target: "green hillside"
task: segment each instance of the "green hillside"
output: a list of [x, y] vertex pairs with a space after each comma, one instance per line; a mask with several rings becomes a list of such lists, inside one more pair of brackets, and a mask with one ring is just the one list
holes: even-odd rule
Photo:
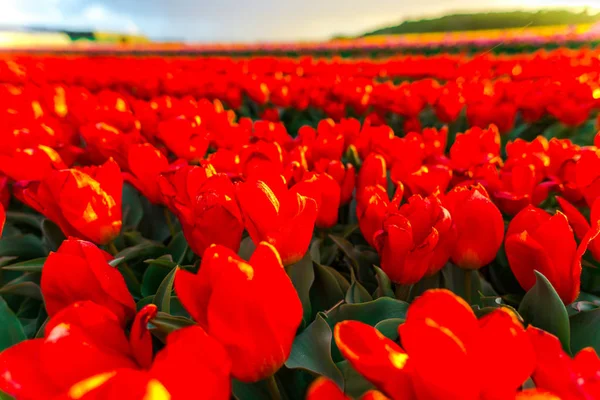
[[424, 33], [433, 32], [443, 32], [492, 29], [521, 28], [527, 26], [546, 26], [566, 24], [579, 24], [592, 23], [600, 21], [600, 13], [593, 14], [587, 11], [579, 12], [578, 13], [566, 10], [546, 10], [534, 12], [520, 11], [459, 14], [449, 15], [437, 18], [404, 21], [398, 25], [375, 30], [361, 36], [391, 34]]

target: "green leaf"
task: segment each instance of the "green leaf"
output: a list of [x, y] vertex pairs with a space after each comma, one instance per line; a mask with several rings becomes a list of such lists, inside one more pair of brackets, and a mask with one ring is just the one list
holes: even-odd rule
[[[472, 305], [483, 305], [481, 297], [482, 288], [480, 276], [478, 270], [468, 270], [462, 269], [452, 264], [447, 264], [442, 271], [446, 286], [450, 290], [454, 293], [460, 296]], [[467, 278], [467, 275], [470, 275], [470, 282]], [[470, 288], [466, 287], [470, 284]]]
[[364, 393], [370, 390], [374, 389], [374, 386], [368, 381], [359, 373], [358, 373], [346, 359], [336, 364], [339, 369], [342, 373], [344, 381], [344, 391], [346, 395], [352, 398], [358, 399], [362, 397]]
[[0, 297], [0, 325], [3, 329], [0, 329], [0, 352], [7, 348], [27, 339], [21, 323], [14, 313], [8, 306], [2, 297]]
[[405, 320], [402, 318], [392, 318], [381, 321], [375, 325], [375, 328], [380, 331], [383, 335], [392, 340], [396, 342], [399, 339], [398, 328], [400, 324], [404, 323]]
[[317, 239], [314, 239], [310, 246], [309, 251], [310, 254], [313, 261], [317, 263], [321, 263], [321, 255], [320, 246], [322, 245], [323, 241], [323, 240], [319, 238], [315, 238]]
[[0, 400], [16, 400], [13, 397], [0, 390]]
[[144, 263], [152, 265], [159, 266], [165, 268], [169, 271], [177, 266], [178, 265], [174, 262], [171, 254], [167, 254], [155, 259], [149, 259], [144, 261]]
[[66, 238], [62, 231], [55, 223], [48, 219], [44, 219], [41, 224], [41, 228], [44, 241], [49, 251], [57, 251], [60, 246]]
[[39, 300], [43, 299], [40, 287], [36, 283], [32, 282], [18, 282], [20, 283], [8, 284], [0, 288], [0, 294], [5, 295], [11, 294], [16, 295], [33, 298]]
[[156, 258], [160, 256], [165, 254], [167, 250], [163, 245], [151, 241], [147, 241], [137, 245], [124, 249], [114, 256], [116, 258], [120, 258], [122, 257], [124, 261], [128, 263], [135, 260]]
[[231, 381], [232, 387], [232, 393], [234, 398], [240, 400], [270, 400], [271, 398], [265, 381], [261, 381], [254, 383], [248, 383], [242, 382], [234, 378], [233, 377]]
[[553, 287], [546, 277], [538, 271], [534, 271], [536, 278], [536, 283], [525, 295], [518, 309], [519, 314], [522, 316], [525, 322], [553, 334], [559, 338], [565, 350], [570, 354], [570, 329], [567, 311], [562, 301]]
[[0, 257], [11, 256], [27, 259], [45, 257], [47, 254], [42, 245], [41, 239], [32, 234], [26, 234], [26, 235], [4, 238], [0, 240]]
[[117, 267], [124, 261], [124, 257], [120, 257], [116, 258], [112, 259], [114, 260], [109, 261], [109, 265], [111, 265], [113, 267]]
[[4, 266], [0, 268], [1, 269], [12, 271], [29, 272], [36, 273], [40, 273], [47, 258], [43, 256], [42, 258], [38, 258], [22, 262]]
[[157, 305], [158, 310], [166, 313], [170, 313], [171, 299], [171, 294], [173, 290], [173, 285], [176, 273], [180, 268], [176, 267], [169, 272], [160, 285], [155, 295], [153, 300], [153, 304]]
[[170, 271], [162, 266], [156, 265], [150, 265], [143, 274], [140, 292], [143, 297], [154, 296], [157, 292], [162, 282], [166, 278]]
[[314, 315], [318, 312], [328, 310], [336, 304], [344, 300], [347, 288], [343, 289], [337, 277], [332, 273], [330, 269], [317, 263], [313, 263], [314, 269], [314, 281], [310, 289], [310, 301], [312, 309], [312, 315]]
[[395, 294], [392, 288], [391, 281], [385, 272], [380, 268], [376, 266], [373, 266], [378, 284], [378, 286], [373, 296], [374, 298], [387, 297], [395, 298]]
[[585, 347], [593, 347], [600, 354], [600, 335], [598, 335], [600, 328], [600, 308], [596, 308], [588, 311], [583, 311], [570, 317], [571, 349], [574, 355]]
[[184, 327], [191, 326], [195, 324], [192, 320], [187, 318], [176, 316], [171, 315], [163, 312], [158, 312], [155, 318], [150, 321], [152, 325], [151, 329], [154, 329], [167, 334]]
[[309, 371], [317, 375], [322, 375], [327, 377], [334, 381], [340, 388], [344, 387], [343, 375], [334, 362], [331, 355], [332, 330], [322, 314], [318, 314], [315, 320], [302, 332], [295, 338], [290, 355], [284, 366], [293, 369], [301, 369]]
[[13, 211], [7, 211], [6, 216], [7, 221], [13, 224], [22, 225], [26, 225], [37, 230], [41, 229], [41, 222], [43, 218], [42, 216], [36, 213], [17, 212]]
[[359, 254], [351, 243], [347, 240], [339, 236], [329, 235], [329, 237], [337, 246], [337, 247], [341, 249], [344, 254], [351, 262], [355, 270], [358, 270], [359, 266]]
[[346, 293], [345, 299], [346, 303], [352, 304], [357, 303], [362, 303], [374, 300], [369, 293], [356, 279], [354, 271], [351, 268], [351, 283]]
[[301, 301], [303, 309], [303, 321], [306, 326], [311, 319], [312, 313], [312, 309], [310, 297], [310, 290], [315, 279], [315, 275], [310, 253], [308, 253], [298, 262], [286, 267], [286, 271], [296, 290]]
[[360, 321], [369, 325], [374, 326], [380, 322], [387, 319], [396, 318], [404, 319], [408, 308], [408, 303], [387, 297], [383, 297], [369, 302], [357, 304], [343, 304], [339, 307], [331, 311], [328, 315], [328, 321], [332, 326], [336, 323], [346, 320], [355, 320]]
[[250, 237], [248, 236], [241, 241], [240, 246], [238, 253], [239, 256], [246, 261], [250, 261], [249, 260], [251, 256], [254, 252], [256, 248], [256, 246]]
[[136, 230], [142, 219], [144, 214], [140, 196], [136, 189], [126, 183], [123, 185], [122, 198], [122, 210], [123, 230], [127, 231], [132, 230]]
[[176, 234], [172, 239], [167, 247], [168, 253], [172, 255], [173, 260], [179, 265], [183, 265], [187, 254], [189, 250], [188, 244], [182, 231]]

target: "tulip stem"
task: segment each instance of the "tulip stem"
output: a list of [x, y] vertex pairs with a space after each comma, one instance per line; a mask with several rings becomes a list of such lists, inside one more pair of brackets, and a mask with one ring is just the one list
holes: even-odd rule
[[407, 302], [409, 300], [411, 291], [413, 286], [412, 284], [397, 284], [396, 286], [395, 295], [397, 300], [403, 301]]
[[114, 242], [110, 242], [107, 246], [107, 249], [110, 254], [114, 256], [115, 256], [118, 254], [118, 250], [115, 245]]
[[471, 297], [472, 285], [472, 275], [471, 270], [464, 270], [465, 275], [464, 279], [464, 283], [465, 299], [469, 305], [470, 307], [472, 301]]
[[275, 374], [270, 377], [266, 379], [269, 393], [272, 400], [281, 400], [281, 394], [275, 378]]
[[166, 207], [164, 207], [163, 210], [164, 210], [164, 214], [167, 225], [172, 238], [175, 237], [176, 233], [174, 227], [169, 209]]

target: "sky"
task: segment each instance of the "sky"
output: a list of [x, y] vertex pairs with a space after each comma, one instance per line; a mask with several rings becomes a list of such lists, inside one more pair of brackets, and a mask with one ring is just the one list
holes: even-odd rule
[[379, 0], [161, 0], [0, 0], [0, 27], [32, 25], [77, 30], [96, 30], [143, 34], [153, 39], [215, 42], [317, 40], [326, 39], [338, 34], [354, 35], [378, 28], [396, 24], [403, 20], [418, 17], [442, 15], [446, 13], [459, 11], [556, 7], [585, 7], [600, 8], [600, 0]]

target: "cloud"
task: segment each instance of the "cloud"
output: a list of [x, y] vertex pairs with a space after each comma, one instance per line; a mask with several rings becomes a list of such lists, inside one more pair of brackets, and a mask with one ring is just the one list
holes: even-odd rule
[[[410, 2], [394, 0], [379, 0], [375, 2], [363, 0], [308, 0], [298, 1], [276, 0], [144, 0], [0, 0], [0, 24], [42, 25], [75, 29], [90, 29], [126, 32], [141, 32], [153, 38], [170, 38], [194, 41], [232, 41], [325, 39], [335, 34], [357, 34], [380, 27], [400, 22], [403, 18], [440, 14], [457, 10], [524, 7], [521, 0], [424, 0]], [[568, 0], [532, 0], [536, 6], [555, 3], [564, 3]], [[572, 0], [571, 3], [586, 4], [584, 0]], [[598, 0], [589, 0], [590, 5]]]

